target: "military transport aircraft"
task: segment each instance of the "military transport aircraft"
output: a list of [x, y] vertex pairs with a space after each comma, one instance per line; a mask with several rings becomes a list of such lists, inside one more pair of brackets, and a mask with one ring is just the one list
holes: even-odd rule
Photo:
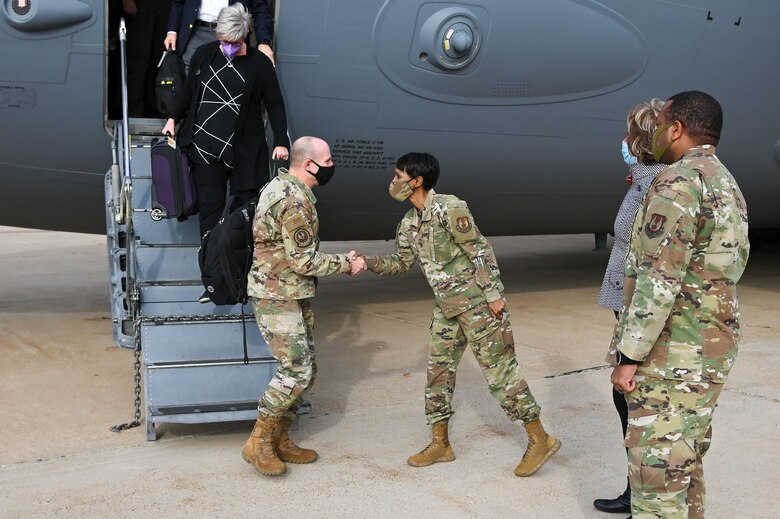
[[[780, 57], [780, 2], [773, 0], [494, 0], [274, 0], [277, 69], [286, 99], [291, 136], [318, 135], [330, 142], [338, 169], [336, 180], [318, 193], [323, 239], [389, 238], [404, 208], [386, 195], [395, 157], [410, 150], [430, 151], [439, 157], [443, 168], [439, 189], [466, 197], [486, 235], [608, 232], [623, 193], [625, 169], [619, 150], [627, 111], [638, 102], [690, 89], [705, 90], [723, 103], [726, 124], [718, 154], [736, 176], [748, 200], [752, 228], [780, 229], [777, 199], [780, 194]], [[108, 81], [114, 58], [108, 44], [116, 30], [107, 0], [0, 0], [0, 224], [97, 233], [105, 231], [103, 178], [111, 162], [109, 131], [116, 116], [109, 108], [119, 94]]]

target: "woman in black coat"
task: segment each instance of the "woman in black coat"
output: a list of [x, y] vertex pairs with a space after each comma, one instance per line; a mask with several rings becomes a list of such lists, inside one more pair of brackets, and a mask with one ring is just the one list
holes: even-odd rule
[[216, 30], [218, 41], [205, 44], [198, 48], [192, 59], [185, 88], [177, 94], [174, 109], [162, 132], [174, 134], [176, 121], [180, 121], [177, 144], [188, 152], [198, 202], [200, 229], [202, 235], [214, 227], [218, 221], [224, 208], [229, 181], [231, 194], [245, 203], [250, 200], [269, 179], [269, 160], [262, 113], [263, 103], [267, 111], [274, 138], [273, 159], [287, 160], [289, 143], [284, 102], [273, 65], [265, 55], [244, 43], [253, 20], [242, 3], [236, 3], [220, 10]]

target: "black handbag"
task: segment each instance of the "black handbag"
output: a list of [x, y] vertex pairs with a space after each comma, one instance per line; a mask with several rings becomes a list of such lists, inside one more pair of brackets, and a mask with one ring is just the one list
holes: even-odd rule
[[165, 50], [157, 66], [157, 74], [155, 90], [156, 108], [164, 117], [169, 117], [173, 109], [176, 95], [179, 90], [183, 88], [186, 80], [186, 69], [182, 57], [172, 50]]

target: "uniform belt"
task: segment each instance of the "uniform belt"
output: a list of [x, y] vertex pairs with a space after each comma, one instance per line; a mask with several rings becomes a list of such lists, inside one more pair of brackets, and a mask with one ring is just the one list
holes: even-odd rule
[[207, 27], [213, 30], [215, 30], [217, 25], [217, 22], [209, 22], [197, 19], [196, 18], [194, 25], [200, 27]]

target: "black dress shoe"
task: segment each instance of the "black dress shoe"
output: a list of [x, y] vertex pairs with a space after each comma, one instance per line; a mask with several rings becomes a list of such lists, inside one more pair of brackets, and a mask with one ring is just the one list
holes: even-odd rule
[[593, 504], [595, 508], [601, 511], [609, 513], [622, 513], [631, 512], [631, 505], [630, 500], [631, 490], [630, 492], [630, 485], [621, 495], [614, 499], [596, 499]]

